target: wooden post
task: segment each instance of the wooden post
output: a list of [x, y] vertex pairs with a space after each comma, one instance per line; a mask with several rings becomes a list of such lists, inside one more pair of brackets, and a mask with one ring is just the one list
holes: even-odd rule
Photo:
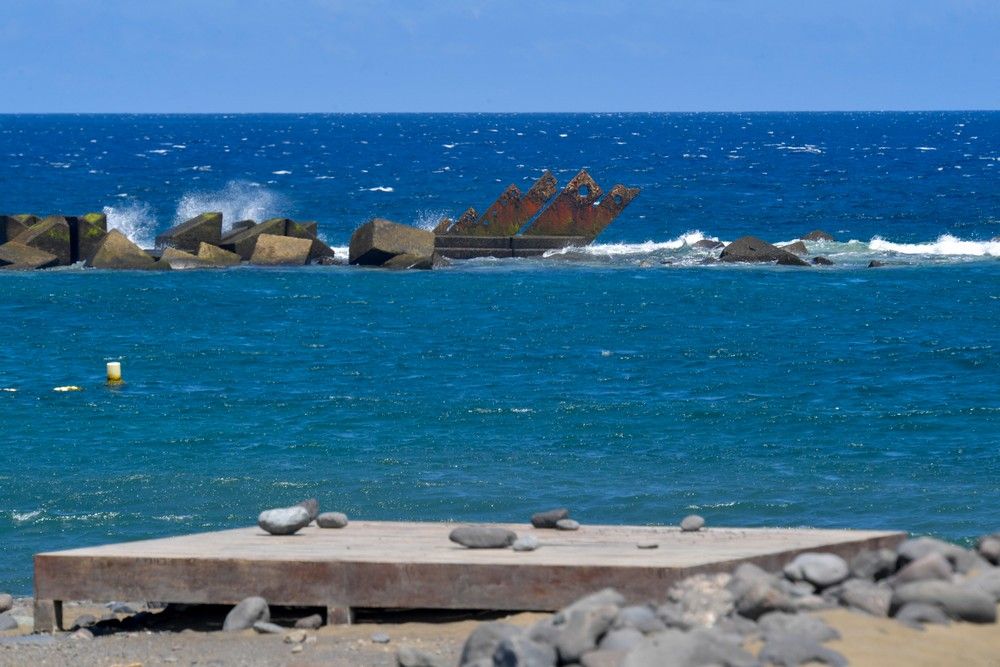
[[63, 630], [63, 604], [61, 600], [43, 600], [35, 599], [34, 604], [34, 632], [45, 632], [50, 633]]
[[339, 605], [327, 605], [327, 625], [348, 625], [352, 624], [353, 616], [351, 608], [347, 606]]

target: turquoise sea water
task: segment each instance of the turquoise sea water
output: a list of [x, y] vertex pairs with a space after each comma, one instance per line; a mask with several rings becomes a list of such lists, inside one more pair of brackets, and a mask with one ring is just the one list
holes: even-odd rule
[[[776, 114], [749, 117], [753, 135], [739, 139], [748, 118], [736, 115], [347, 117], [0, 117], [0, 209], [76, 212], [108, 206], [112, 222], [141, 236], [200, 206], [318, 218], [331, 244], [342, 247], [354, 226], [376, 212], [412, 222], [475, 205], [483, 209], [505, 184], [550, 166], [565, 181], [578, 166], [589, 166], [602, 184], [620, 181], [646, 189], [594, 248], [534, 261], [473, 261], [430, 272], [386, 272], [345, 267], [143, 274], [70, 269], [0, 276], [0, 389], [0, 452], [0, 589], [29, 593], [33, 552], [250, 524], [260, 509], [311, 497], [357, 518], [521, 520], [537, 509], [566, 504], [582, 522], [673, 523], [696, 511], [712, 524], [897, 528], [962, 540], [996, 528], [1000, 484], [1000, 248], [991, 239], [999, 233], [1000, 114]], [[705, 266], [690, 240], [753, 233], [781, 242], [816, 227], [825, 227], [844, 242], [815, 247], [838, 262], [831, 269]], [[104, 362], [121, 358], [127, 384], [115, 390], [103, 386]], [[147, 162], [194, 150], [197, 170]], [[140, 159], [137, 144], [161, 145], [167, 134], [175, 148]], [[111, 133], [117, 138], [101, 159], [83, 149]], [[241, 136], [257, 136], [259, 146], [228, 159]], [[444, 175], [412, 168], [413, 161], [453, 166]], [[898, 264], [875, 271], [863, 267], [875, 258]], [[682, 157], [690, 144], [711, 158]], [[80, 385], [82, 392], [52, 392], [59, 385]], [[733, 149], [753, 155], [747, 161], [726, 157]]]

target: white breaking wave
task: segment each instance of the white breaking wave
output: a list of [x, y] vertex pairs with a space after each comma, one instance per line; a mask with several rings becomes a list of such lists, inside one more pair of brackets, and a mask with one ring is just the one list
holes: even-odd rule
[[1000, 241], [996, 240], [988, 241], [967, 241], [948, 234], [938, 237], [937, 241], [926, 243], [894, 243], [877, 236], [872, 238], [868, 245], [870, 250], [910, 255], [972, 256], [995, 256], [1000, 257]]
[[443, 210], [423, 210], [416, 213], [417, 217], [412, 223], [415, 227], [426, 230], [431, 231], [440, 223], [443, 218], [448, 217], [448, 212]]
[[156, 232], [157, 222], [149, 204], [141, 201], [131, 201], [121, 205], [111, 206], [104, 206], [103, 213], [107, 216], [108, 228], [118, 230], [134, 243], [145, 248], [153, 248]]
[[549, 256], [571, 252], [602, 256], [646, 255], [661, 251], [672, 251], [690, 247], [699, 241], [706, 239], [717, 240], [713, 237], [707, 237], [700, 231], [695, 230], [686, 233], [674, 239], [667, 241], [647, 241], [639, 243], [623, 243], [603, 244], [597, 243], [581, 247], [573, 247], [550, 251], [545, 254]]
[[209, 192], [193, 192], [184, 195], [178, 203], [173, 224], [178, 224], [206, 212], [221, 212], [223, 216], [223, 229], [228, 230], [234, 222], [250, 219], [259, 221], [278, 216], [285, 203], [280, 195], [261, 186], [244, 181], [231, 181], [221, 190]]

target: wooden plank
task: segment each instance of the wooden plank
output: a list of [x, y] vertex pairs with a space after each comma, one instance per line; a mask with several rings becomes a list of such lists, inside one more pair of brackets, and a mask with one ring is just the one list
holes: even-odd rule
[[[256, 527], [39, 554], [35, 557], [35, 596], [42, 600], [155, 600], [167, 602], [234, 604], [246, 596], [259, 595], [276, 605], [325, 606], [343, 616], [350, 607], [524, 610], [554, 610], [591, 591], [608, 586], [619, 589], [631, 602], [660, 597], [673, 582], [695, 573], [728, 570], [739, 562], [753, 562], [770, 569], [778, 568], [798, 552], [820, 550], [849, 556], [864, 548], [891, 547], [906, 537], [900, 532], [716, 528], [686, 534], [673, 527], [585, 526], [575, 532], [537, 530], [525, 525], [504, 525], [520, 534], [535, 533], [542, 545], [537, 551], [469, 550], [448, 541], [452, 523], [353, 522], [346, 529], [328, 530], [310, 527], [293, 536], [270, 536]], [[638, 549], [639, 544], [658, 543], [658, 549]]]

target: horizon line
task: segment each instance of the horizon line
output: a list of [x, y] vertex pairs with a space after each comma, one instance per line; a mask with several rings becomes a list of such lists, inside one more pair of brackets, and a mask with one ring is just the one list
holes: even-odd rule
[[637, 111], [633, 110], [601, 111], [468, 111], [444, 110], [398, 111], [373, 110], [359, 111], [163, 111], [0, 111], [0, 116], [25, 116], [36, 115], [59, 116], [116, 115], [276, 115], [430, 115], [441, 114], [464, 115], [585, 115], [608, 114], [646, 115], [663, 114], [767, 114], [790, 113], [819, 114], [850, 113], [981, 113], [1000, 112], [997, 108], [971, 108], [942, 108], [826, 109], [757, 109], [735, 110], [677, 110]]

